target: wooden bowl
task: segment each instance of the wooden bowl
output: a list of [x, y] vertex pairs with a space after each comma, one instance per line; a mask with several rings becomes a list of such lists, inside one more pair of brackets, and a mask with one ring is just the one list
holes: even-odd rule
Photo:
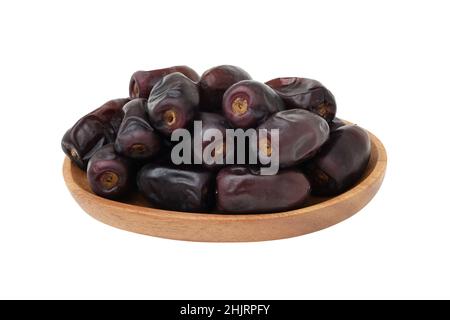
[[217, 214], [191, 213], [170, 211], [152, 208], [150, 204], [137, 194], [123, 202], [112, 201], [93, 194], [88, 185], [85, 172], [81, 170], [66, 157], [63, 167], [64, 178], [67, 186], [73, 197], [83, 209], [94, 218], [117, 228], [152, 236], [181, 240], [213, 242], [238, 242], [271, 240], [299, 236], [326, 228], [347, 219], [366, 205], [374, 196], [381, 186], [385, 174], [387, 159], [386, 152], [380, 140], [369, 132], [372, 145], [371, 157], [365, 174], [353, 188], [344, 193], [332, 198], [312, 198], [305, 208], [278, 213], [260, 214]]

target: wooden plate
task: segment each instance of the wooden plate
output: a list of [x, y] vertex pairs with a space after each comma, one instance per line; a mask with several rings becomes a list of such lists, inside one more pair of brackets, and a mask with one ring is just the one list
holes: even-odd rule
[[152, 236], [181, 240], [213, 242], [238, 242], [271, 240], [299, 236], [326, 228], [340, 222], [356, 213], [372, 199], [382, 184], [386, 168], [387, 159], [386, 152], [380, 140], [371, 133], [372, 151], [366, 172], [357, 185], [341, 195], [331, 198], [312, 198], [306, 207], [295, 210], [278, 213], [264, 214], [244, 214], [240, 215], [187, 213], [163, 210], [150, 207], [151, 205], [137, 195], [123, 202], [114, 201], [102, 198], [92, 193], [87, 183], [86, 174], [75, 165], [66, 157], [63, 167], [64, 178], [67, 186], [73, 197], [83, 209], [94, 218], [117, 228]]

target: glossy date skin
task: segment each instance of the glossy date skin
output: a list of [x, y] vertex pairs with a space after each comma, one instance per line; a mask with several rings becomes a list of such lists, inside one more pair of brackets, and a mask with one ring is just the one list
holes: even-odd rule
[[114, 145], [116, 152], [130, 158], [139, 160], [152, 158], [160, 151], [161, 145], [160, 138], [149, 123], [146, 110], [147, 104], [147, 100], [138, 98], [129, 102], [123, 107], [124, 117], [115, 141], [115, 145]]
[[152, 204], [159, 208], [178, 211], [195, 212], [203, 212], [211, 208], [213, 203], [214, 182], [213, 175], [210, 171], [203, 171], [190, 168], [190, 169], [161, 164], [148, 164], [142, 168], [138, 174], [137, 181], [138, 187], [141, 192]]
[[260, 175], [258, 170], [245, 167], [227, 167], [218, 172], [216, 179], [216, 203], [218, 212], [235, 213], [264, 213], [281, 211], [293, 209], [301, 207], [310, 194], [310, 185], [304, 174], [300, 171], [296, 169], [287, 169], [281, 170], [275, 175]]
[[[258, 143], [259, 156], [264, 158], [268, 161], [270, 156], [274, 154], [274, 152], [278, 152], [280, 167], [288, 167], [298, 164], [314, 155], [327, 140], [329, 136], [329, 127], [327, 123], [324, 119], [313, 113], [302, 109], [292, 109], [279, 112], [273, 115], [265, 122], [258, 127]], [[278, 129], [279, 135], [279, 148], [277, 151], [272, 143], [271, 129]], [[261, 134], [260, 130], [264, 130], [267, 134]], [[255, 152], [254, 146], [251, 146], [253, 152]]]
[[332, 93], [318, 81], [312, 79], [292, 77], [288, 77], [284, 78], [275, 78], [265, 83], [274, 89], [283, 100], [287, 109], [298, 108], [308, 110], [319, 115], [329, 122], [334, 119], [336, 112], [336, 104], [335, 99]]
[[131, 77], [129, 85], [129, 94], [131, 99], [138, 98], [143, 98], [148, 99], [150, 93], [155, 84], [159, 81], [165, 76], [172, 73], [176, 72], [180, 72], [193, 81], [196, 82], [200, 79], [199, 75], [192, 69], [187, 66], [174, 66], [168, 68], [146, 71], [136, 71]]
[[[226, 119], [220, 114], [204, 112], [200, 112], [196, 118], [196, 121], [202, 121], [202, 129], [199, 133], [194, 131], [194, 141], [201, 141], [202, 149], [197, 151], [193, 143], [193, 152], [194, 158], [197, 162], [202, 161], [202, 165], [206, 168], [213, 169], [220, 167], [225, 163], [226, 153], [225, 141], [226, 133], [226, 129], [231, 128]], [[211, 157], [222, 159], [223, 164], [215, 162], [213, 163], [208, 163], [203, 160], [203, 152], [211, 150]], [[213, 145], [214, 138], [211, 135], [211, 130], [216, 130], [222, 134], [223, 142], [219, 145]]]
[[312, 189], [314, 194], [322, 196], [332, 196], [343, 192], [352, 186], [360, 179], [366, 168], [368, 163], [371, 151], [371, 145], [368, 133], [363, 129], [355, 125], [345, 125], [332, 132], [329, 140], [315, 157], [306, 163], [304, 170], [312, 185]]
[[88, 163], [87, 170], [87, 177], [89, 185], [95, 194], [111, 199], [117, 199], [127, 194], [133, 185], [134, 171], [129, 160], [122, 156], [117, 154], [114, 149], [114, 145], [112, 143], [104, 146], [97, 151], [91, 158]]
[[86, 115], [76, 122], [73, 127], [68, 130], [63, 137], [61, 143], [62, 149], [77, 166], [85, 170], [88, 162], [92, 155], [104, 145], [108, 143], [114, 142], [123, 117], [123, 112], [122, 108], [130, 99], [115, 99], [107, 102], [103, 105], [92, 112]]
[[222, 107], [222, 101], [224, 93], [229, 87], [238, 82], [244, 80], [252, 80], [251, 76], [244, 70], [236, 66], [228, 65], [221, 65], [209, 69], [203, 73], [199, 81], [200, 97], [200, 102], [201, 110], [211, 112], [220, 112]]
[[170, 136], [175, 129], [182, 128], [188, 128], [192, 123], [198, 111], [199, 98], [198, 85], [181, 73], [176, 72], [166, 76], [154, 86], [148, 99], [147, 110], [150, 121], [153, 127], [166, 136]]
[[284, 104], [281, 98], [277, 95], [275, 91], [265, 84], [252, 80], [244, 80], [232, 85], [225, 93], [223, 97], [222, 110], [224, 115], [230, 123], [232, 125], [237, 128], [249, 128], [254, 127], [267, 119], [272, 114], [279, 111], [284, 110]]

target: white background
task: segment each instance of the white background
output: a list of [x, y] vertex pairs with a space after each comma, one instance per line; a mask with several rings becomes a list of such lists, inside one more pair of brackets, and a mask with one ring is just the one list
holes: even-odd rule
[[[221, 4], [211, 1], [2, 1], [0, 5], [0, 143], [0, 298], [223, 298], [288, 298], [450, 298], [450, 274], [449, 145], [450, 25], [448, 1], [225, 1]], [[193, 243], [153, 238], [118, 230], [93, 220], [79, 208], [65, 187], [62, 176], [63, 154], [59, 146], [62, 135], [78, 118], [109, 99], [127, 95], [129, 77], [134, 70], [158, 68], [185, 63], [200, 72], [214, 65], [233, 64], [243, 67], [255, 78], [263, 81], [279, 76], [299, 76], [317, 78], [333, 91], [337, 99], [339, 116], [357, 123], [375, 133], [384, 143], [388, 152], [388, 171], [382, 188], [370, 204], [351, 219], [326, 230], [298, 238], [260, 243], [226, 244]]]

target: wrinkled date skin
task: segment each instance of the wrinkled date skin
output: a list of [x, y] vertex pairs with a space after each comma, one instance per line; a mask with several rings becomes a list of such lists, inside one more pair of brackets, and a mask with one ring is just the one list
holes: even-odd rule
[[363, 129], [355, 125], [345, 125], [332, 132], [329, 140], [317, 155], [306, 164], [304, 169], [312, 185], [313, 194], [324, 196], [330, 196], [338, 194], [346, 190], [358, 181], [366, 169], [369, 159], [371, 151], [371, 145], [368, 133]]
[[298, 108], [308, 110], [319, 115], [328, 121], [333, 120], [336, 114], [336, 104], [335, 99], [332, 93], [318, 81], [305, 78], [288, 77], [284, 78], [278, 78], [270, 80], [266, 84], [273, 88], [283, 100], [287, 109]]
[[176, 72], [180, 72], [193, 81], [197, 82], [200, 78], [198, 74], [194, 70], [187, 66], [175, 66], [172, 67], [161, 69], [146, 71], [138, 71], [134, 73], [131, 77], [129, 87], [129, 94], [131, 99], [138, 98], [143, 98], [148, 99], [150, 93], [155, 84], [159, 81], [165, 76], [172, 73]]
[[61, 143], [62, 149], [76, 165], [85, 171], [88, 162], [92, 155], [104, 145], [108, 143], [114, 142], [123, 117], [122, 108], [130, 99], [115, 99], [107, 102], [99, 108], [78, 120], [73, 127], [68, 130], [63, 137]]
[[125, 195], [129, 192], [133, 185], [134, 171], [128, 159], [115, 153], [113, 143], [104, 146], [95, 153], [89, 161], [87, 169], [87, 176], [88, 182], [93, 192], [105, 198], [116, 199]]
[[277, 95], [275, 91], [265, 84], [252, 80], [245, 80], [237, 83], [230, 87], [224, 94], [222, 108], [223, 114], [232, 125], [237, 128], [247, 128], [254, 127], [264, 121], [272, 114], [279, 111], [284, 110], [284, 104], [281, 98]]
[[198, 110], [199, 98], [198, 86], [191, 80], [182, 74], [177, 72], [166, 76], [154, 86], [148, 100], [147, 110], [150, 121], [153, 127], [166, 136], [170, 136], [175, 129], [189, 127], [192, 123], [195, 116]]
[[142, 194], [154, 205], [160, 208], [179, 211], [198, 212], [202, 212], [211, 208], [213, 200], [214, 182], [212, 173], [208, 171], [202, 171], [164, 165], [148, 164], [142, 168], [138, 175], [137, 181], [138, 187]]
[[259, 171], [244, 167], [226, 167], [219, 172], [216, 178], [216, 199], [217, 209], [219, 212], [236, 213], [256, 213], [284, 211], [301, 207], [310, 194], [310, 185], [304, 174], [295, 169], [287, 169], [281, 170], [275, 175], [259, 175]]
[[[327, 140], [329, 136], [329, 127], [327, 123], [324, 119], [313, 113], [302, 109], [293, 109], [279, 112], [273, 115], [265, 122], [257, 128], [268, 134], [263, 134], [258, 130], [258, 137], [257, 141], [259, 156], [267, 162], [274, 153], [278, 151], [280, 167], [286, 167], [298, 164], [314, 155], [318, 150]], [[278, 129], [279, 137], [279, 148], [277, 151], [272, 143], [271, 129]], [[250, 149], [255, 152], [253, 144]]]
[[[202, 130], [199, 132], [194, 132], [194, 141], [201, 141], [202, 150], [198, 150], [192, 143], [194, 149], [193, 151], [194, 159], [196, 159], [196, 163], [202, 161], [201, 163], [205, 168], [212, 169], [220, 167], [225, 163], [226, 155], [225, 139], [226, 135], [226, 129], [231, 128], [226, 119], [219, 114], [214, 113], [200, 112], [195, 121], [202, 121]], [[223, 164], [217, 163], [216, 162], [210, 163], [204, 162], [203, 155], [204, 152], [211, 154], [212, 160], [221, 157]], [[216, 130], [222, 134], [223, 140], [221, 144], [213, 144], [215, 139], [211, 136], [212, 130]]]
[[238, 67], [230, 65], [220, 65], [207, 70], [202, 75], [199, 82], [200, 96], [200, 102], [201, 110], [212, 112], [220, 112], [222, 107], [222, 101], [224, 93], [229, 87], [238, 82], [244, 80], [252, 80], [251, 76], [245, 71]]
[[147, 106], [147, 99], [134, 99], [126, 104], [123, 108], [125, 114], [115, 141], [115, 149], [118, 153], [133, 159], [149, 159], [155, 156], [160, 151], [161, 145], [160, 138], [149, 123], [146, 110]]

